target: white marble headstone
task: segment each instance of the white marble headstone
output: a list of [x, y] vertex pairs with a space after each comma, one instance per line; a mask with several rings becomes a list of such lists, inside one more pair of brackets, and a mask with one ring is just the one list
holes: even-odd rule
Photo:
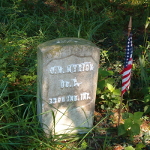
[[87, 132], [93, 125], [93, 115], [95, 107], [95, 102], [97, 83], [98, 72], [99, 60], [99, 48], [89, 41], [83, 39], [77, 38], [60, 38], [43, 43], [38, 46], [38, 65], [37, 76], [38, 74], [37, 83], [37, 111], [39, 118], [39, 120], [46, 134], [51, 134], [49, 133], [56, 134], [81, 133]]

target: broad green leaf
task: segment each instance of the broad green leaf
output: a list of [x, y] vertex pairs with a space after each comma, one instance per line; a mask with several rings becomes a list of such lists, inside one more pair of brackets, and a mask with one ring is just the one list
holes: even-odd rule
[[101, 90], [98, 88], [97, 88], [96, 92], [97, 96], [99, 94], [101, 94]]
[[132, 120], [129, 118], [125, 120], [124, 125], [124, 126], [126, 130], [130, 128], [132, 124]]
[[100, 97], [101, 99], [105, 99], [105, 95], [101, 95]]
[[112, 99], [111, 102], [118, 104], [119, 103], [119, 99]]
[[142, 117], [143, 113], [144, 112], [135, 112], [134, 115], [134, 119], [138, 120], [139, 119]]
[[150, 113], [150, 105], [148, 105], [144, 107], [144, 113]]
[[125, 112], [125, 114], [124, 112], [122, 116], [123, 118], [124, 119], [130, 118], [129, 117], [129, 113]]
[[114, 73], [114, 72], [109, 70], [109, 72], [108, 70], [109, 75], [113, 75]]
[[108, 89], [109, 89], [110, 92], [113, 92], [114, 88], [111, 84], [108, 83], [106, 84]]
[[126, 133], [126, 131], [123, 124], [122, 124], [118, 126], [118, 136], [122, 135]]
[[134, 150], [142, 150], [142, 148], [146, 147], [143, 143], [139, 143], [136, 145], [136, 149]]
[[110, 78], [109, 78], [105, 80], [107, 82], [105, 83], [114, 84], [115, 80], [116, 79]]
[[119, 89], [115, 89], [113, 92], [114, 95], [120, 96], [121, 95], [121, 91]]
[[106, 77], [110, 75], [109, 74], [108, 71], [104, 70], [101, 68], [99, 68], [98, 72], [100, 76]]
[[130, 119], [134, 119], [134, 118], [133, 114], [129, 113], [129, 117]]
[[125, 150], [136, 150], [131, 146], [127, 146], [129, 147], [125, 147]]
[[112, 75], [113, 75], [113, 72], [111, 71], [104, 70], [101, 68], [99, 68], [99, 72], [98, 70], [100, 76], [105, 77]]
[[105, 107], [104, 105], [103, 105], [101, 105], [101, 109], [103, 109], [104, 111]]
[[103, 81], [98, 81], [98, 83], [97, 87], [101, 89], [102, 91], [106, 85], [105, 82], [105, 80], [101, 80]]
[[131, 130], [133, 134], [133, 135], [137, 135], [140, 134], [140, 125], [136, 123], [131, 125]]
[[150, 103], [150, 95], [146, 95], [144, 98], [144, 102], [148, 103], [149, 101]]
[[134, 123], [141, 125], [142, 123], [142, 119], [134, 119]]

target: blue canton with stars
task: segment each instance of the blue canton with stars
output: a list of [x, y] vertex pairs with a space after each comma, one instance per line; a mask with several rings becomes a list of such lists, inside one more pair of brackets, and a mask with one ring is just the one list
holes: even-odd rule
[[132, 45], [132, 36], [130, 35], [128, 39], [127, 45], [126, 48], [126, 53], [125, 57], [124, 68], [126, 68], [128, 64], [128, 62], [131, 56], [132, 59], [133, 48]]

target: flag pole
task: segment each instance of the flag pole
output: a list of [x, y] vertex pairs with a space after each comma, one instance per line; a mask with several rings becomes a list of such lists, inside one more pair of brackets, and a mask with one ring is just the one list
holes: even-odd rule
[[130, 34], [132, 27], [132, 16], [130, 16], [130, 18], [128, 26], [128, 36], [129, 38]]
[[[121, 90], [120, 104], [119, 106], [118, 117], [118, 127], [120, 125], [121, 113], [122, 107], [123, 95]], [[128, 37], [129, 37], [131, 32], [132, 26], [132, 16], [130, 16], [130, 18], [128, 26]]]
[[121, 95], [120, 102], [118, 114], [118, 127], [120, 125], [121, 113], [122, 107], [123, 95], [122, 93]]

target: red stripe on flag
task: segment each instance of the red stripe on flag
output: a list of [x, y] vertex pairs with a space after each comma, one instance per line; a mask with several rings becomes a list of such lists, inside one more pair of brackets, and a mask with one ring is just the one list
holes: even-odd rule
[[122, 75], [122, 88], [121, 95], [122, 95], [129, 89], [131, 76], [132, 62], [132, 58], [130, 58], [129, 63], [126, 68], [125, 67], [121, 73]]
[[128, 78], [129, 76], [128, 80], [127, 80], [124, 82], [122, 82], [122, 86], [123, 86], [128, 82], [130, 81], [131, 74], [132, 73], [128, 74]]

